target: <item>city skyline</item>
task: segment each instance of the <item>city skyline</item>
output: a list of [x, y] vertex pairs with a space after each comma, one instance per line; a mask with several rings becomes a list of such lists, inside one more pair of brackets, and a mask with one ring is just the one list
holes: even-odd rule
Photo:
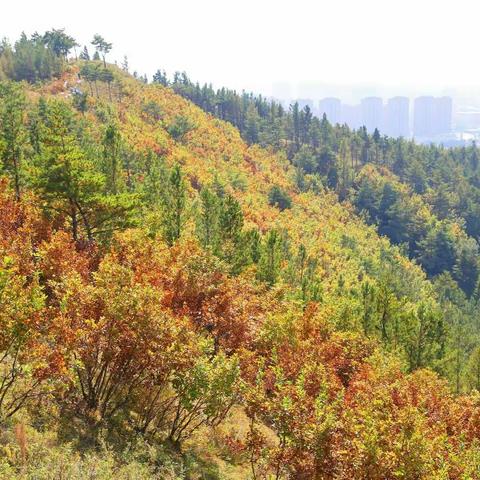
[[359, 128], [364, 125], [371, 134], [376, 129], [389, 136], [398, 137], [433, 138], [440, 135], [446, 135], [453, 132], [453, 101], [451, 97], [445, 96], [438, 97], [430, 96], [423, 96], [415, 97], [412, 102], [408, 96], [396, 96], [385, 99], [377, 96], [363, 97], [357, 104], [344, 103], [339, 97], [326, 97], [316, 101], [304, 98], [300, 99], [292, 99], [289, 104], [298, 103], [300, 110], [308, 106], [312, 112], [320, 117], [324, 114], [332, 124], [346, 124], [352, 128]]
[[480, 138], [480, 110], [473, 106], [454, 109], [454, 99], [449, 96], [422, 95], [412, 98], [400, 95], [390, 97], [369, 96], [362, 98], [356, 103], [346, 103], [340, 98], [331, 96], [315, 100], [308, 98], [293, 98], [287, 101], [276, 99], [288, 109], [291, 104], [298, 103], [300, 110], [308, 106], [314, 115], [321, 117], [324, 113], [331, 124], [347, 124], [350, 128], [357, 129], [364, 125], [369, 133], [373, 133], [376, 128], [383, 134], [393, 137], [415, 138], [421, 142], [435, 141], [453, 144]]

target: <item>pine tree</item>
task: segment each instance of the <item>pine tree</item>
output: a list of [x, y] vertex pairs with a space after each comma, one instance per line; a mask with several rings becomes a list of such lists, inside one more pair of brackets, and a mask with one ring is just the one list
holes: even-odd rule
[[71, 49], [78, 46], [74, 38], [64, 33], [64, 29], [52, 29], [51, 31], [47, 31], [43, 36], [43, 40], [44, 44], [54, 52], [56, 56], [63, 57], [65, 60]]
[[110, 103], [111, 102], [112, 102], [111, 88], [111, 84], [114, 80], [114, 76], [110, 69], [106, 68], [105, 68], [99, 72], [99, 79], [104, 82], [107, 83]]
[[121, 142], [121, 136], [118, 128], [115, 124], [111, 123], [106, 128], [103, 140], [104, 173], [106, 176], [107, 181], [106, 183], [107, 191], [114, 194], [118, 193], [120, 186], [119, 186], [121, 166], [120, 162]]
[[233, 273], [238, 273], [248, 260], [246, 253], [244, 244], [243, 227], [244, 222], [242, 210], [238, 201], [231, 194], [227, 194], [222, 198], [221, 205], [219, 223], [220, 251], [220, 257], [226, 261], [231, 267]]
[[347, 195], [348, 190], [353, 182], [353, 172], [351, 166], [351, 155], [350, 146], [348, 142], [344, 138], [340, 144], [338, 156], [339, 162], [339, 171], [340, 173], [338, 187], [337, 187], [339, 194], [341, 200], [345, 199]]
[[259, 279], [263, 281], [270, 286], [273, 286], [277, 281], [280, 274], [282, 255], [282, 242], [280, 234], [277, 230], [270, 230], [267, 234], [262, 246], [260, 259], [259, 262], [258, 275]]
[[95, 235], [108, 235], [117, 228], [130, 225], [136, 202], [135, 197], [128, 195], [112, 195], [108, 194], [106, 176], [100, 172], [94, 162], [87, 157], [79, 145], [74, 132], [75, 125], [72, 113], [66, 104], [60, 101], [52, 101], [47, 104], [45, 127], [42, 131], [42, 142], [40, 152], [36, 158], [36, 175], [33, 181], [44, 204], [46, 210], [53, 215], [63, 215], [68, 219], [73, 239], [78, 242], [84, 235], [89, 242], [93, 242]]
[[121, 67], [124, 72], [128, 73], [129, 69], [129, 64], [128, 59], [126, 55], [124, 55]]
[[198, 218], [198, 222], [197, 226], [199, 233], [200, 240], [203, 246], [212, 250], [214, 253], [218, 253], [220, 237], [220, 215], [221, 203], [217, 195], [208, 188], [203, 188], [200, 194], [201, 209]]
[[87, 46], [84, 46], [83, 50], [82, 51], [79, 56], [80, 60], [89, 61], [90, 61], [90, 57]]
[[469, 159], [470, 165], [472, 170], [475, 172], [479, 169], [478, 168], [480, 162], [478, 153], [478, 149], [476, 145], [476, 141], [472, 142], [470, 158]]
[[44, 133], [41, 153], [37, 159], [38, 173], [36, 180], [37, 187], [49, 210], [62, 213], [69, 217], [73, 240], [77, 241], [80, 236], [80, 221], [83, 223], [88, 240], [93, 241], [93, 224], [91, 220], [91, 214], [94, 209], [98, 193], [103, 190], [104, 182], [104, 177], [95, 170], [93, 163], [86, 158], [79, 147], [71, 129], [72, 121], [71, 113], [63, 102], [52, 102], [48, 105], [47, 116], [48, 121]]
[[[98, 53], [102, 55], [103, 62], [104, 64], [104, 68], [107, 68], [106, 61], [106, 56], [110, 51], [112, 48], [112, 44], [107, 42], [101, 35], [97, 34], [95, 34], [91, 44], [95, 47], [97, 55]], [[94, 59], [95, 61], [95, 56]]]
[[27, 133], [24, 123], [25, 97], [20, 87], [12, 83], [0, 84], [0, 157], [2, 161], [4, 171], [11, 177], [17, 199], [19, 200], [21, 196], [22, 180], [23, 173], [22, 162], [27, 141]]
[[164, 86], [168, 86], [168, 81], [167, 76], [165, 71], [157, 70], [155, 74], [153, 76], [153, 83], [157, 83], [162, 85]]
[[162, 196], [162, 220], [163, 234], [166, 241], [171, 246], [180, 238], [185, 221], [186, 209], [186, 185], [179, 165], [178, 164], [173, 167], [170, 173], [167, 184]]
[[277, 207], [281, 211], [288, 209], [290, 209], [292, 205], [292, 201], [290, 197], [287, 192], [286, 192], [281, 188], [277, 185], [274, 185], [270, 190], [268, 196], [269, 205]]
[[259, 117], [256, 109], [254, 105], [250, 105], [246, 113], [246, 126], [245, 137], [248, 142], [252, 144], [258, 143], [259, 139]]

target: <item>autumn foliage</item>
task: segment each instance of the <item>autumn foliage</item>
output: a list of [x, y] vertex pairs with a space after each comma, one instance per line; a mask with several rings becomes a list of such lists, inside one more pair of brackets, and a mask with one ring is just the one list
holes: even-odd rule
[[46, 90], [35, 91], [27, 114], [30, 143], [23, 155], [31, 160], [19, 174], [18, 192], [5, 176], [0, 182], [0, 424], [6, 432], [20, 417], [55, 432], [56, 441], [68, 441], [82, 452], [105, 444], [116, 452], [126, 452], [137, 439], [170, 452], [173, 458], [187, 457], [192, 445], [228, 453], [243, 469], [244, 479], [461, 479], [480, 478], [480, 398], [477, 392], [454, 393], [445, 373], [445, 345], [454, 338], [432, 286], [421, 270], [329, 192], [298, 192], [292, 182], [293, 171], [285, 159], [257, 146], [247, 147], [234, 128], [209, 116], [165, 87], [142, 85], [117, 71], [108, 100], [99, 94], [85, 111], [74, 111], [67, 91], [62, 98], [36, 98]]

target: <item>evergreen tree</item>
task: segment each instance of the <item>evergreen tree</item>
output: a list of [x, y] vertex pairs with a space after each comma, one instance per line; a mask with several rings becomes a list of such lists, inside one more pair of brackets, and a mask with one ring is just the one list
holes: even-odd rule
[[88, 108], [88, 94], [83, 92], [73, 93], [73, 103], [76, 109], [84, 115]]
[[80, 60], [89, 61], [90, 61], [90, 57], [87, 46], [84, 46], [83, 50], [82, 51], [79, 56]]
[[91, 63], [86, 63], [81, 67], [80, 72], [80, 76], [85, 79], [88, 83], [90, 88], [91, 95], [94, 96], [93, 86], [94, 84], [95, 88], [96, 96], [98, 97], [97, 81], [99, 78], [99, 71], [96, 64]]
[[186, 185], [179, 165], [175, 165], [171, 171], [166, 186], [165, 190], [162, 195], [162, 220], [163, 234], [166, 241], [171, 246], [180, 238], [185, 221], [186, 211]]
[[277, 207], [281, 211], [286, 209], [290, 209], [292, 205], [292, 201], [289, 195], [283, 189], [276, 185], [274, 185], [270, 190], [268, 196], [269, 205]]
[[270, 230], [267, 234], [262, 246], [260, 260], [259, 259], [258, 275], [259, 279], [272, 286], [276, 283], [279, 277], [280, 273], [282, 257], [282, 242], [280, 234], [277, 230]]
[[479, 158], [478, 149], [474, 140], [472, 143], [470, 157], [469, 159], [471, 168], [475, 173], [478, 169], [479, 163], [480, 162]]
[[246, 113], [246, 126], [245, 137], [247, 141], [251, 144], [258, 143], [259, 139], [259, 119], [257, 111], [254, 105], [250, 105]]
[[126, 55], [124, 55], [121, 67], [124, 72], [128, 73], [129, 69], [129, 64], [128, 59]]
[[51, 31], [47, 31], [43, 36], [43, 41], [47, 47], [51, 49], [54, 53], [56, 55], [65, 59], [66, 59], [71, 49], [77, 46], [75, 39], [65, 33], [64, 29], [52, 29]]
[[113, 75], [112, 71], [107, 68], [105, 68], [99, 72], [99, 79], [104, 82], [107, 83], [110, 103], [111, 101], [112, 103], [111, 84], [114, 79], [114, 75]]
[[[107, 68], [106, 63], [106, 55], [110, 52], [112, 48], [112, 44], [107, 42], [101, 35], [97, 34], [95, 34], [93, 39], [91, 43], [95, 48], [97, 53], [102, 55], [105, 70]], [[95, 56], [94, 59], [95, 61]]]
[[226, 261], [231, 267], [232, 273], [239, 273], [242, 268], [249, 260], [245, 247], [245, 238], [243, 234], [243, 226], [244, 222], [242, 210], [238, 201], [231, 194], [226, 194], [221, 201], [221, 205], [219, 221], [219, 233], [221, 249], [220, 250], [220, 257]]
[[157, 83], [162, 85], [164, 86], [168, 86], [168, 81], [167, 76], [165, 71], [157, 70], [155, 74], [153, 76], [153, 83]]
[[219, 246], [220, 210], [221, 206], [220, 201], [216, 194], [208, 188], [203, 188], [200, 194], [201, 210], [198, 216], [198, 224], [197, 226], [201, 243], [205, 248], [209, 248], [214, 252], [218, 252]]
[[120, 159], [121, 149], [121, 136], [118, 128], [115, 124], [111, 123], [106, 128], [103, 140], [104, 173], [106, 177], [106, 183], [107, 191], [116, 194], [120, 188], [120, 181], [121, 163]]
[[459, 240], [456, 245], [456, 259], [455, 264], [453, 267], [453, 276], [462, 290], [469, 296], [472, 294], [477, 284], [479, 275], [479, 252], [477, 243], [473, 238]]
[[47, 209], [65, 214], [69, 219], [73, 239], [77, 241], [80, 237], [80, 222], [82, 222], [89, 241], [93, 240], [93, 223], [91, 217], [95, 212], [98, 195], [103, 189], [104, 177], [95, 170], [93, 163], [86, 158], [77, 143], [72, 131], [72, 114], [62, 102], [53, 102], [48, 105], [46, 127], [42, 141], [42, 151], [37, 160], [38, 168], [37, 187], [46, 204]]
[[20, 199], [21, 194], [23, 171], [22, 162], [27, 142], [27, 133], [24, 122], [25, 98], [23, 91], [18, 85], [11, 83], [0, 83], [0, 155], [2, 162], [4, 171], [11, 177], [17, 199]]
[[76, 242], [84, 235], [89, 242], [93, 242], [95, 235], [107, 235], [120, 226], [130, 225], [132, 213], [135, 207], [135, 198], [127, 195], [122, 196], [106, 194], [106, 179], [80, 147], [74, 133], [75, 124], [72, 113], [64, 102], [52, 101], [47, 104], [46, 110], [45, 127], [42, 131], [42, 147], [36, 159], [36, 173], [34, 183], [48, 212], [64, 215], [68, 219], [73, 238]]
[[452, 271], [456, 261], [455, 240], [448, 226], [443, 223], [429, 231], [426, 237], [420, 244], [420, 262], [429, 275], [434, 276], [446, 271]]

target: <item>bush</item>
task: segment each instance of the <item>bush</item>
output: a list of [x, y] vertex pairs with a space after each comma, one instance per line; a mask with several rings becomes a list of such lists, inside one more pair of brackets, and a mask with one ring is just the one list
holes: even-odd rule
[[169, 134], [176, 140], [182, 140], [185, 135], [195, 127], [193, 123], [187, 118], [183, 116], [179, 115], [175, 119], [171, 125], [167, 128]]
[[286, 209], [290, 209], [292, 205], [292, 201], [289, 195], [282, 189], [278, 186], [274, 185], [271, 189], [268, 196], [269, 204], [278, 208], [282, 211]]

